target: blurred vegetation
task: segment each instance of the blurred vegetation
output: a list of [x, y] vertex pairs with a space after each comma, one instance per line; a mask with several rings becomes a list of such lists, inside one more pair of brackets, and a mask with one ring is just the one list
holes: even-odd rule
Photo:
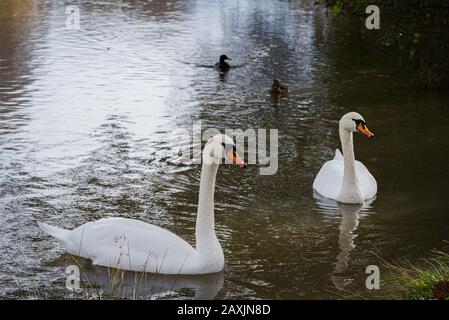
[[12, 19], [14, 19], [24, 13], [28, 14], [29, 12], [34, 10], [34, 1], [32, 0], [23, 0], [19, 1], [15, 0], [1, 0], [0, 3], [0, 15], [4, 15]]
[[404, 261], [400, 263], [390, 263], [382, 259], [384, 265], [388, 271], [388, 275], [384, 276], [381, 287], [385, 289], [382, 292], [383, 296], [379, 298], [419, 300], [449, 300], [449, 254], [442, 251], [433, 251], [432, 258], [422, 259], [420, 263], [412, 263], [409, 261]]
[[[374, 40], [380, 46], [397, 51], [397, 65], [408, 75], [410, 85], [427, 88], [449, 87], [449, 1], [441, 0], [424, 0], [420, 1], [414, 0], [405, 1], [395, 0], [321, 0], [320, 3], [325, 5], [337, 17], [349, 16], [360, 21], [364, 33], [370, 33], [375, 35]], [[370, 15], [364, 12], [368, 5], [378, 5], [380, 12], [380, 30], [369, 30], [364, 28], [366, 18]]]

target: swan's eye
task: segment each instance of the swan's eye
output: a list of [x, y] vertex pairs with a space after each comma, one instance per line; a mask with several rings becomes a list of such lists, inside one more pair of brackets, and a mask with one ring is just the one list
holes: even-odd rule
[[356, 123], [356, 127], [360, 125], [362, 125], [364, 127], [366, 126], [366, 122], [364, 120], [360, 119], [351, 119]]
[[234, 143], [233, 145], [222, 143], [223, 148], [226, 150], [230, 150], [232, 149], [235, 153], [236, 151], [236, 146]]
[[232, 147], [228, 144], [224, 143], [222, 143], [223, 148], [226, 150], [230, 150], [231, 148]]

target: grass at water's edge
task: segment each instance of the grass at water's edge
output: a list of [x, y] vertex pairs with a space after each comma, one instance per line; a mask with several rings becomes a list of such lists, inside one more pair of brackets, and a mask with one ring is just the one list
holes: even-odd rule
[[425, 300], [449, 300], [449, 253], [441, 251], [433, 250], [431, 258], [421, 259], [417, 264], [406, 260], [398, 263], [391, 263], [379, 257], [387, 270], [387, 274], [382, 277], [382, 293], [375, 298], [390, 299]]
[[[413, 263], [405, 259], [400, 262], [390, 262], [380, 256], [376, 255], [383, 266], [383, 271], [381, 277], [381, 290], [376, 290], [368, 296], [357, 295], [349, 291], [329, 291], [343, 299], [373, 299], [442, 300], [449, 300], [449, 252], [433, 250], [430, 258], [421, 259]], [[107, 268], [107, 282], [99, 286], [94, 279], [90, 279], [88, 275], [81, 272], [80, 276], [81, 292], [70, 292], [64, 288], [58, 290], [47, 288], [42, 288], [36, 284], [23, 282], [24, 275], [18, 270], [8, 275], [17, 288], [14, 297], [20, 299], [79, 299], [83, 300], [146, 299], [160, 298], [157, 292], [158, 280], [148, 273], [132, 272], [117, 269]], [[168, 299], [173, 298], [177, 295], [174, 290], [177, 278], [173, 282], [171, 289], [166, 291], [162, 298]], [[66, 264], [76, 265], [83, 269], [77, 257], [68, 254]], [[48, 283], [55, 283], [49, 279]]]
[[[174, 279], [170, 280], [171, 288], [165, 288], [162, 293], [158, 293], [163, 286], [159, 283], [163, 280], [164, 275], [157, 273], [150, 274], [142, 272], [128, 271], [112, 268], [107, 268], [107, 277], [98, 284], [94, 274], [89, 275], [81, 271], [78, 280], [78, 285], [79, 289], [75, 289], [74, 284], [65, 282], [66, 286], [63, 285], [63, 278], [53, 280], [47, 279], [48, 286], [41, 286], [33, 282], [26, 282], [18, 280], [26, 277], [18, 268], [8, 274], [9, 280], [14, 284], [15, 289], [8, 298], [30, 300], [120, 300], [144, 300], [160, 298], [166, 299], [175, 298], [176, 296], [175, 288], [178, 274]], [[84, 269], [81, 263], [85, 264], [89, 261], [66, 253], [65, 258], [65, 265], [78, 266], [80, 271]], [[72, 290], [65, 288], [69, 284]]]

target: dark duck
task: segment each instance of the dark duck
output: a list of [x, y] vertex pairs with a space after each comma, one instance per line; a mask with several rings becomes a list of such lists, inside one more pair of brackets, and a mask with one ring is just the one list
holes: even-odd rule
[[232, 60], [225, 55], [221, 55], [219, 60], [220, 61], [215, 64], [215, 68], [221, 71], [227, 71], [231, 68], [229, 64], [225, 61], [228, 60]]
[[270, 93], [275, 95], [282, 94], [287, 94], [288, 92], [288, 86], [285, 85], [281, 83], [278, 79], [274, 79], [270, 90]]

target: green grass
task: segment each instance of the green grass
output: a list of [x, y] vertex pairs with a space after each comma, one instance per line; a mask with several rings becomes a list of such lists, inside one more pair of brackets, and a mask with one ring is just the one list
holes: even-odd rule
[[449, 254], [441, 251], [432, 251], [432, 257], [420, 260], [417, 264], [412, 263], [409, 261], [403, 261], [399, 263], [390, 263], [382, 259], [383, 262], [388, 271], [382, 282], [382, 287], [385, 289], [383, 298], [396, 299], [421, 300], [433, 300], [437, 298], [438, 292], [444, 297], [443, 300], [449, 300]]

